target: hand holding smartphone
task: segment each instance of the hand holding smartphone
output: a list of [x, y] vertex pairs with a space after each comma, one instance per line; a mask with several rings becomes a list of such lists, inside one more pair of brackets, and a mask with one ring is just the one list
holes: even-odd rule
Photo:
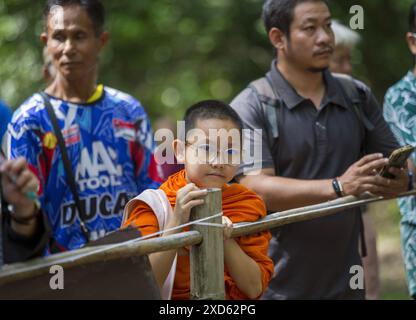
[[406, 145], [406, 146], [400, 148], [393, 151], [389, 158], [389, 163], [381, 169], [380, 173], [379, 173], [382, 177], [390, 179], [394, 179], [395, 177], [388, 170], [392, 167], [397, 168], [401, 168], [405, 167], [407, 160], [412, 153], [415, 149], [416, 148], [410, 145]]

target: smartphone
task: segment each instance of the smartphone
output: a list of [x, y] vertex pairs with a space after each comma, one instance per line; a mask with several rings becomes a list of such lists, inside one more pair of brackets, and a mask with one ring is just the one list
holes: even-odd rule
[[411, 154], [412, 154], [415, 149], [416, 148], [410, 145], [406, 145], [406, 146], [400, 148], [393, 151], [389, 158], [389, 163], [381, 169], [380, 174], [383, 177], [391, 179], [394, 179], [394, 177], [389, 171], [390, 168], [393, 167], [397, 168], [401, 168], [405, 167], [407, 160]]

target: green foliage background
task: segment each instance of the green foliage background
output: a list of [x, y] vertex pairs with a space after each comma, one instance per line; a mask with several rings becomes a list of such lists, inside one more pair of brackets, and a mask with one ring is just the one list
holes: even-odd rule
[[[111, 34], [111, 40], [102, 57], [100, 77], [100, 82], [132, 94], [142, 102], [152, 119], [166, 114], [173, 119], [180, 119], [186, 107], [200, 99], [215, 98], [229, 101], [252, 80], [264, 74], [269, 68], [273, 55], [260, 18], [263, 0], [104, 0], [108, 19], [107, 28]], [[380, 102], [387, 88], [400, 79], [413, 64], [405, 40], [408, 9], [413, 0], [331, 0], [332, 16], [348, 26], [351, 17], [349, 10], [352, 5], [363, 5], [365, 16], [365, 29], [359, 30], [362, 40], [354, 55], [355, 76], [370, 84]], [[38, 38], [43, 28], [41, 16], [45, 0], [0, 0], [0, 98], [16, 109], [28, 96], [44, 87], [41, 73], [42, 61], [42, 46]], [[395, 206], [386, 216], [381, 208], [376, 210], [378, 219], [377, 227], [380, 231], [379, 240], [394, 240], [394, 256], [382, 251], [384, 243], [380, 245], [382, 292], [383, 298], [408, 298], [399, 246], [398, 210]], [[390, 260], [395, 261], [400, 265], [392, 265]], [[390, 229], [395, 236], [390, 237]]]
[[[260, 18], [263, 0], [104, 0], [108, 19], [107, 28], [111, 34], [110, 44], [102, 56], [100, 82], [131, 93], [141, 101], [152, 118], [167, 114], [173, 119], [181, 117], [185, 108], [199, 99], [214, 98], [228, 101], [253, 79], [260, 76], [268, 69], [273, 55]], [[349, 8], [355, 4], [362, 5], [365, 11], [365, 29], [360, 31], [363, 40], [354, 55], [356, 76], [371, 84], [378, 98], [382, 100], [385, 90], [402, 76], [411, 65], [412, 61], [404, 39], [407, 25], [407, 12], [412, 0], [358, 0], [354, 1], [332, 1], [331, 6], [333, 17], [348, 25], [350, 19]], [[42, 8], [45, 0], [0, 0], [0, 98], [15, 108], [34, 92], [43, 88], [41, 73], [42, 57], [42, 47], [39, 38], [42, 28]]]

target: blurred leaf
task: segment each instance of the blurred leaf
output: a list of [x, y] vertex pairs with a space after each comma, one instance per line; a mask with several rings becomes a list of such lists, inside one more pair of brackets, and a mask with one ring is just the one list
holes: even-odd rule
[[[273, 53], [260, 19], [263, 0], [140, 0], [104, 1], [107, 13], [107, 27], [111, 35], [111, 40], [101, 59], [100, 81], [108, 85], [130, 93], [141, 101], [152, 118], [167, 113], [173, 117], [180, 118], [187, 107], [200, 99], [215, 98], [229, 101], [252, 80], [263, 75], [269, 68]], [[362, 5], [365, 11], [365, 29], [361, 31], [362, 41], [354, 55], [355, 75], [372, 85], [377, 97], [381, 100], [387, 88], [399, 79], [411, 65], [412, 61], [404, 39], [408, 8], [413, 0], [387, 1], [362, 0], [354, 1], [331, 1], [331, 9], [335, 18], [348, 25], [350, 17], [349, 8], [356, 3]], [[34, 92], [42, 89], [44, 85], [41, 74], [42, 58], [42, 46], [38, 38], [42, 28], [42, 12], [44, 1], [14, 0], [0, 0], [0, 97], [15, 108]]]

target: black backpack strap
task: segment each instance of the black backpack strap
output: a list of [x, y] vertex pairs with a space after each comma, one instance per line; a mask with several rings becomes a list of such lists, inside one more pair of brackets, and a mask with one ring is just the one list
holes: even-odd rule
[[[273, 89], [272, 85], [266, 74], [266, 77], [263, 77], [254, 81], [249, 84], [248, 88], [252, 89], [255, 94], [261, 105], [263, 115], [264, 119], [267, 124], [264, 129], [266, 130], [268, 145], [272, 153], [274, 154], [278, 153], [278, 148], [276, 151], [278, 141], [279, 133], [279, 124], [281, 101]], [[275, 159], [275, 172], [277, 176], [279, 169], [278, 171], [277, 159]]]
[[[249, 84], [248, 88], [252, 89], [256, 95], [261, 105], [263, 113], [263, 116], [267, 124], [265, 128], [267, 135], [267, 139], [270, 150], [273, 152], [277, 145], [279, 134], [279, 116], [281, 104], [281, 100], [279, 98], [275, 93], [269, 80], [267, 77], [263, 77], [254, 81]], [[275, 165], [276, 175], [278, 171], [277, 165]]]
[[83, 219], [86, 217], [78, 192], [75, 179], [71, 165], [68, 155], [66, 146], [55, 112], [47, 94], [43, 92], [40, 92], [52, 124], [62, 156], [62, 159], [67, 178], [67, 183], [73, 195], [76, 207], [78, 211], [81, 230], [88, 243], [90, 241], [89, 232], [87, 228]]
[[363, 108], [363, 101], [365, 100], [365, 96], [360, 92], [353, 78], [347, 75], [339, 74], [332, 74], [340, 88], [342, 92], [351, 105], [361, 124], [364, 131], [370, 131], [374, 129], [374, 126], [365, 114]]
[[[365, 114], [363, 110], [363, 105], [365, 98], [360, 92], [357, 86], [352, 77], [347, 75], [337, 74], [333, 74], [342, 92], [352, 107], [361, 125], [363, 137], [365, 137], [366, 132], [374, 129], [374, 125], [370, 121]], [[361, 256], [366, 258], [367, 254], [367, 249], [365, 239], [365, 230], [364, 225], [362, 208], [360, 208], [359, 220], [360, 234]], [[363, 155], [366, 150], [362, 150]]]
[[359, 218], [360, 236], [361, 255], [362, 257], [366, 257], [367, 255], [367, 247], [365, 239], [365, 230], [363, 216], [364, 213], [362, 212], [363, 208], [359, 208], [360, 210]]

